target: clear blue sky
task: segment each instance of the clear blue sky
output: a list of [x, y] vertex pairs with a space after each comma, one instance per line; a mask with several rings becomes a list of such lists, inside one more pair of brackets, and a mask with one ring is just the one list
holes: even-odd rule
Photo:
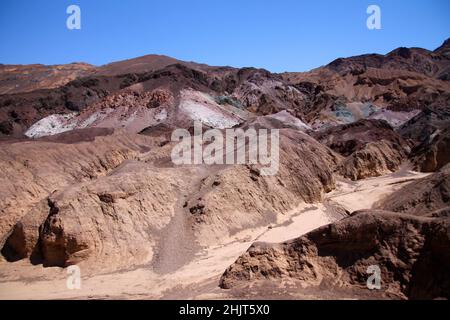
[[[249, 66], [262, 67], [275, 72], [308, 70], [327, 63], [336, 58], [366, 53], [386, 53], [399, 46], [415, 46], [434, 49], [450, 36], [450, 0], [316, 0], [312, 1], [294, 0], [131, 0], [1, 0], [0, 5], [0, 63], [11, 64], [23, 64], [34, 63], [55, 64], [82, 61], [97, 65], [152, 53], [163, 54], [184, 60], [193, 61], [214, 65]], [[382, 30], [369, 31], [366, 27], [366, 7], [371, 4], [380, 5], [382, 12]], [[82, 15], [82, 30], [68, 30], [66, 26], [66, 8], [72, 4], [80, 5]]]

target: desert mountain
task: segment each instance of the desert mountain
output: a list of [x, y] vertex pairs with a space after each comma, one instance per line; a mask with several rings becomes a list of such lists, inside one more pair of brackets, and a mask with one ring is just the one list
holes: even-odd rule
[[282, 76], [290, 83], [299, 87], [313, 87], [325, 97], [332, 96], [332, 102], [323, 109], [317, 110], [316, 114], [312, 114], [310, 120], [320, 126], [329, 121], [340, 123], [353, 121], [362, 118], [384, 119], [395, 126], [399, 126], [425, 107], [433, 106], [446, 107], [449, 103], [449, 60], [448, 53], [449, 43], [447, 39], [441, 47], [433, 51], [417, 48], [399, 48], [385, 55], [373, 54], [338, 59], [325, 66], [303, 73], [286, 73]]
[[95, 73], [97, 69], [93, 66], [85, 63], [71, 63], [73, 64], [59, 65], [54, 65], [50, 66], [38, 64], [28, 65], [8, 65], [0, 64], [0, 94], [10, 94], [34, 91], [34, 90], [55, 88], [60, 87], [71, 81], [81, 77], [88, 76]]
[[[51, 289], [63, 276], [54, 272], [77, 263], [96, 293], [103, 280], [146, 279], [145, 292], [133, 292], [140, 296], [152, 293], [151, 297], [253, 297], [271, 297], [284, 294], [312, 298], [336, 298], [339, 291], [347, 298], [449, 298], [449, 291], [449, 138], [450, 113], [449, 40], [434, 51], [417, 48], [399, 48], [385, 55], [372, 54], [340, 59], [310, 72], [275, 74], [263, 69], [209, 66], [158, 55], [150, 55], [97, 67], [84, 64], [57, 66], [0, 66], [0, 275], [0, 288], [38, 277]], [[171, 157], [176, 142], [170, 140], [173, 130], [181, 128], [196, 136], [194, 121], [201, 122], [201, 127], [225, 134], [227, 129], [279, 129], [279, 155], [277, 175], [265, 176], [259, 164], [215, 164], [175, 165]], [[367, 268], [378, 265], [383, 275], [382, 291], [368, 291], [366, 287]], [[244, 138], [244, 144], [233, 146], [233, 151], [246, 150], [250, 142]], [[57, 291], [44, 291], [44, 297], [59, 296]], [[200, 146], [203, 151], [210, 145], [204, 141]]]
[[193, 68], [205, 66], [191, 62], [186, 62], [162, 55], [146, 55], [141, 57], [110, 63], [97, 68], [96, 75], [103, 76], [112, 76], [124, 74], [135, 73], [139, 73], [150, 72], [165, 68], [170, 65], [176, 64], [180, 64], [192, 67]]
[[[90, 76], [77, 76], [75, 80], [57, 87], [58, 81], [48, 79], [52, 84], [51, 89], [44, 85], [31, 92], [0, 95], [0, 134], [19, 136], [38, 121], [49, 116], [77, 113], [110, 95], [122, 92], [165, 90], [173, 95], [176, 107], [182, 91], [192, 89], [208, 95], [221, 104], [227, 104], [254, 113], [266, 115], [286, 111], [317, 129], [330, 125], [350, 123], [364, 118], [385, 120], [395, 127], [400, 126], [427, 107], [447, 107], [449, 98], [450, 85], [444, 76], [449, 60], [445, 53], [448, 46], [448, 40], [434, 52], [421, 49], [400, 48], [386, 55], [369, 55], [337, 60], [324, 67], [305, 73], [273, 74], [265, 70], [250, 68], [212, 67], [189, 62], [184, 62], [164, 56], [152, 55], [113, 63], [90, 70]], [[2, 77], [11, 78], [8, 66], [3, 66]], [[17, 85], [22, 86], [20, 76]], [[33, 72], [28, 78], [33, 79]]]
[[0, 64], [0, 94], [8, 94], [28, 92], [43, 89], [51, 89], [63, 86], [73, 80], [89, 76], [112, 76], [131, 73], [140, 73], [158, 70], [170, 65], [179, 63], [188, 66], [201, 68], [207, 66], [194, 63], [186, 62], [162, 55], [147, 55], [142, 57], [110, 63], [99, 67], [84, 63], [74, 63], [63, 65], [44, 65], [40, 64], [22, 65], [8, 65]]

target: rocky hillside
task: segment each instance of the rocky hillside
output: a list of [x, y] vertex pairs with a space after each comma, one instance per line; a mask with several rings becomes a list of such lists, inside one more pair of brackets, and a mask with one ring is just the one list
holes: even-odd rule
[[50, 66], [38, 64], [28, 65], [8, 65], [0, 64], [0, 95], [20, 93], [33, 91], [41, 89], [47, 89], [60, 87], [75, 79], [85, 77], [93, 74], [97, 71], [94, 66], [84, 63], [71, 63], [73, 64], [61, 65], [54, 65]]
[[412, 144], [407, 141], [389, 125], [386, 121], [382, 120], [363, 119], [353, 123], [334, 126], [311, 134], [319, 141], [345, 157], [336, 170], [339, 173], [345, 177], [355, 180], [377, 176], [390, 172], [397, 171], [402, 163], [406, 160], [411, 148]]
[[414, 147], [409, 157], [416, 170], [427, 172], [433, 172], [440, 169], [450, 162], [449, 149], [450, 108], [448, 104], [446, 107], [438, 107], [426, 108], [417, 115], [404, 124], [398, 131], [404, 138], [414, 141]]
[[422, 299], [449, 298], [450, 288], [450, 279], [447, 271], [450, 266], [450, 258], [448, 248], [450, 244], [449, 219], [419, 217], [383, 211], [364, 211], [352, 213], [352, 216], [334, 224], [320, 228], [302, 237], [285, 243], [277, 244], [256, 243], [223, 273], [220, 284], [223, 289], [252, 284], [253, 290], [266, 282], [279, 282], [287, 279], [296, 281], [299, 288], [321, 286], [330, 290], [340, 290], [357, 292], [367, 290], [366, 284], [369, 266], [378, 265], [381, 271], [381, 290], [372, 292], [375, 297]]
[[[301, 131], [290, 129], [281, 129], [279, 171], [276, 176], [261, 176], [259, 166], [226, 165], [172, 166], [170, 154], [175, 143], [168, 143], [165, 135], [132, 135], [121, 132], [92, 132], [93, 129], [81, 129], [55, 136], [49, 141], [45, 138], [32, 143], [22, 142], [2, 145], [1, 208], [0, 242], [3, 255], [8, 262], [26, 259], [32, 263], [41, 263], [45, 266], [64, 266], [81, 262], [89, 270], [114, 270], [150, 262], [156, 269], [173, 267], [195, 253], [195, 247], [216, 245], [240, 230], [266, 224], [296, 207], [300, 203], [321, 201], [323, 194], [335, 188], [335, 182], [331, 169], [340, 157]], [[176, 257], [171, 250], [181, 250]]]
[[[449, 40], [433, 51], [416, 48], [399, 48], [385, 55], [372, 54], [340, 59], [310, 72], [275, 74], [263, 69], [208, 66], [157, 55], [150, 55], [97, 67], [84, 64], [57, 66], [0, 66], [0, 275], [21, 277], [25, 271], [31, 280], [44, 270], [59, 270], [73, 264], [80, 265], [88, 279], [107, 272], [115, 276], [142, 267], [158, 277], [155, 286], [171, 294], [162, 284], [169, 278], [175, 282], [200, 275], [203, 282], [195, 285], [217, 289], [219, 275], [240, 255], [219, 280], [221, 288], [248, 288], [261, 293], [270, 285], [280, 295], [287, 286], [319, 292], [318, 297], [324, 297], [324, 291], [350, 293], [349, 297], [430, 299], [449, 298], [449, 181], [448, 176], [450, 115]], [[196, 134], [193, 121], [200, 121], [202, 128], [225, 134], [227, 129], [279, 129], [279, 156], [273, 163], [278, 169], [275, 175], [263, 175], [264, 165], [254, 163], [177, 165], [170, 158], [176, 144], [171, 138], [174, 129], [186, 129], [189, 134]], [[378, 264], [382, 273], [382, 290], [374, 292], [366, 289], [367, 268]], [[249, 157], [249, 139], [241, 145], [233, 145], [232, 150]], [[245, 252], [251, 242], [262, 239], [273, 243], [256, 242]], [[199, 145], [204, 152], [212, 140]], [[217, 149], [227, 151], [226, 140]]]
[[338, 59], [325, 66], [303, 73], [283, 73], [283, 78], [297, 87], [311, 87], [323, 97], [330, 103], [309, 116], [316, 126], [321, 126], [329, 122], [340, 123], [347, 123], [363, 118], [383, 119], [388, 121], [394, 126], [399, 126], [425, 107], [448, 107], [450, 97], [449, 70], [449, 61], [448, 50], [450, 43], [447, 39], [443, 45], [434, 51], [417, 48], [398, 48], [385, 55], [371, 54], [354, 57]]
[[431, 212], [443, 209], [450, 206], [450, 166], [448, 165], [439, 171], [427, 177], [414, 182], [398, 190], [390, 195], [379, 203], [378, 207], [387, 210], [415, 215], [426, 215]]
[[[166, 56], [151, 55], [113, 63], [99, 67], [75, 64], [64, 66], [1, 66], [0, 77], [14, 80], [11, 85], [18, 88], [30, 88], [18, 91], [6, 89], [0, 93], [0, 134], [19, 136], [39, 120], [56, 114], [65, 115], [80, 112], [110, 95], [117, 94], [123, 90], [149, 92], [157, 89], [170, 92], [175, 98], [175, 108], [182, 90], [194, 90], [208, 95], [219, 104], [229, 105], [253, 113], [265, 115], [277, 113], [284, 110], [316, 129], [338, 124], [346, 124], [362, 119], [384, 119], [397, 128], [426, 108], [439, 108], [449, 106], [450, 86], [447, 78], [449, 61], [446, 41], [440, 48], [432, 52], [422, 49], [399, 48], [386, 55], [367, 55], [337, 60], [324, 67], [305, 73], [274, 74], [262, 69], [247, 68], [215, 67], [189, 62], [184, 62]], [[31, 88], [27, 83], [40, 83]]]

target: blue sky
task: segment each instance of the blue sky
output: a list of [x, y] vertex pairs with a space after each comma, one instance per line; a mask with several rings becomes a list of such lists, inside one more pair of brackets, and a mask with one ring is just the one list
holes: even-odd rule
[[[194, 0], [184, 1], [167, 0], [163, 1], [149, 0], [51, 0], [1, 0], [0, 5], [0, 63], [11, 64], [23, 64], [34, 63], [55, 64], [82, 61], [98, 65], [152, 53], [168, 55], [183, 60], [200, 62], [212, 65], [250, 66], [261, 67], [275, 72], [308, 70], [330, 62], [336, 58], [372, 52], [385, 53], [399, 46], [415, 46], [434, 49], [450, 36], [450, 0], [317, 0], [313, 1], [293, 0]], [[382, 14], [382, 30], [368, 30], [366, 26], [366, 9], [371, 3], [380, 6]], [[66, 25], [66, 9], [71, 3], [81, 7], [82, 30], [67, 30]]]

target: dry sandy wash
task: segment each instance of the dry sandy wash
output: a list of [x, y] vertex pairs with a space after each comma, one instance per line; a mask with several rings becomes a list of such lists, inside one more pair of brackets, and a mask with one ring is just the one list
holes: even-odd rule
[[[222, 240], [221, 245], [204, 248], [195, 253], [190, 260], [181, 265], [175, 270], [168, 272], [157, 272], [150, 266], [143, 265], [132, 269], [92, 276], [84, 276], [82, 268], [82, 285], [80, 290], [69, 290], [66, 285], [67, 275], [66, 270], [57, 267], [45, 268], [22, 262], [11, 264], [2, 263], [0, 268], [2, 277], [0, 285], [0, 299], [112, 299], [222, 299], [247, 297], [260, 298], [298, 298], [303, 299], [326, 298], [361, 298], [361, 293], [355, 294], [350, 290], [329, 290], [322, 292], [316, 288], [304, 289], [298, 288], [287, 279], [280, 285], [265, 291], [247, 289], [243, 290], [225, 290], [219, 288], [219, 280], [225, 269], [230, 265], [256, 241], [276, 243], [286, 241], [305, 234], [317, 228], [339, 220], [347, 216], [341, 208], [369, 209], [379, 200], [405, 185], [428, 175], [404, 169], [400, 172], [375, 178], [371, 178], [354, 182], [342, 179], [337, 182], [337, 189], [327, 195], [323, 202], [308, 204], [304, 203], [280, 216], [268, 226], [246, 229]], [[372, 297], [368, 291], [366, 297]]]

